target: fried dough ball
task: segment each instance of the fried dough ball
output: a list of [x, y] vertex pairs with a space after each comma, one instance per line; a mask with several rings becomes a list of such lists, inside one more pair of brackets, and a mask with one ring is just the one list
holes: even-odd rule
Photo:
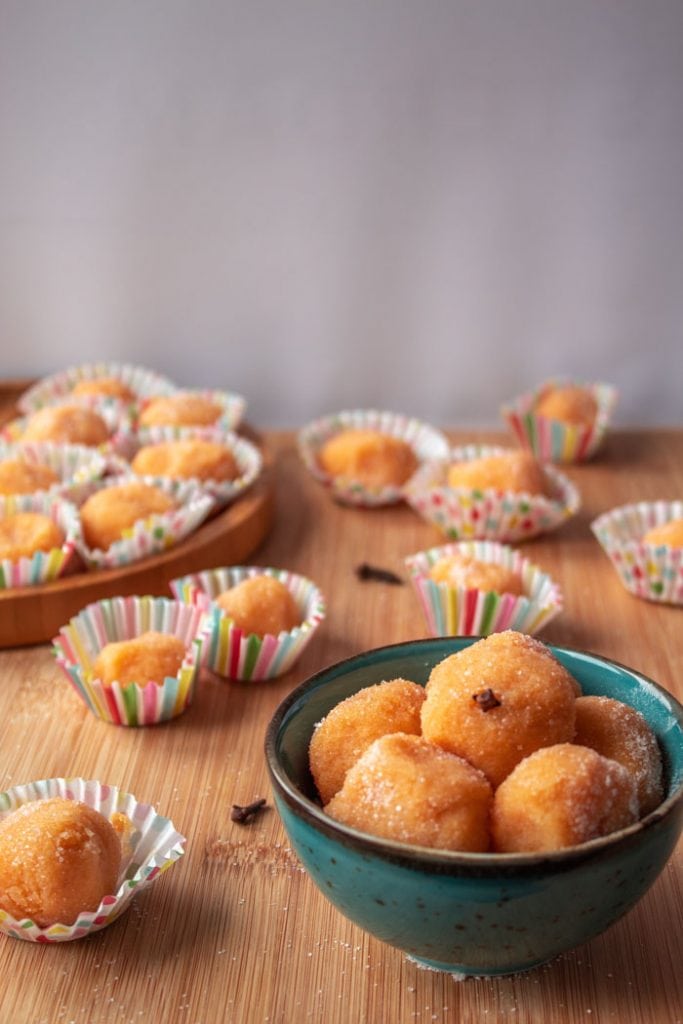
[[147, 484], [134, 482], [101, 489], [90, 496], [81, 507], [80, 513], [85, 541], [91, 549], [105, 550], [122, 537], [124, 532], [140, 519], [144, 519], [154, 514], [163, 514], [174, 507], [173, 501], [159, 488]]
[[161, 396], [151, 400], [142, 412], [139, 419], [140, 426], [207, 426], [215, 424], [222, 414], [222, 409], [221, 405], [201, 395], [188, 393], [182, 393], [169, 396]]
[[25, 494], [48, 489], [59, 481], [57, 474], [46, 464], [30, 462], [17, 458], [0, 461], [0, 494], [4, 495], [15, 494]]
[[30, 512], [18, 512], [0, 519], [0, 559], [18, 560], [24, 557], [30, 558], [38, 551], [48, 552], [53, 549], [61, 547], [65, 539], [64, 531], [51, 519], [42, 513]]
[[72, 395], [84, 397], [111, 397], [127, 402], [133, 401], [137, 395], [117, 377], [101, 377], [91, 379], [82, 379], [75, 384], [72, 390]]
[[97, 911], [103, 897], [115, 893], [121, 858], [120, 842], [115, 830], [102, 814], [80, 802], [59, 797], [27, 803], [0, 821], [0, 906], [17, 919], [28, 918], [43, 928], [56, 923], [72, 924], [81, 913]]
[[535, 411], [537, 415], [567, 423], [588, 426], [594, 422], [598, 412], [598, 403], [593, 393], [590, 389], [574, 385], [551, 387], [541, 395], [535, 404]]
[[274, 577], [264, 574], [260, 574], [245, 579], [216, 597], [215, 602], [233, 621], [235, 626], [247, 634], [255, 634], [261, 636], [268, 634], [277, 635], [284, 631], [290, 631], [301, 623], [302, 617], [294, 597], [284, 583]]
[[348, 772], [342, 790], [325, 806], [325, 811], [336, 820], [371, 834], [401, 842], [441, 849], [484, 852], [489, 848], [489, 819], [492, 797], [491, 787], [483, 774], [462, 759], [434, 746], [419, 736], [397, 733], [376, 739]]
[[635, 782], [626, 767], [588, 748], [573, 744], [561, 744], [540, 749], [522, 761], [497, 789], [493, 802], [492, 829], [495, 850], [506, 853], [551, 851], [586, 842], [632, 824], [638, 818], [638, 801]]
[[105, 686], [110, 686], [116, 682], [122, 685], [137, 683], [145, 687], [150, 681], [162, 685], [166, 677], [175, 677], [179, 672], [186, 653], [185, 645], [177, 636], [153, 631], [149, 631], [129, 640], [110, 642], [101, 649], [93, 664], [93, 676], [101, 680]]
[[421, 734], [420, 710], [425, 698], [424, 687], [401, 678], [366, 687], [337, 704], [317, 726], [310, 743], [309, 754], [311, 773], [324, 805], [341, 789], [347, 772], [374, 740], [390, 733]]
[[455, 463], [448, 468], [447, 481], [449, 487], [480, 490], [491, 489], [501, 492], [521, 493], [553, 497], [554, 491], [552, 484], [545, 475], [542, 465], [531, 453], [523, 451], [511, 451], [503, 454], [491, 455]]
[[427, 695], [421, 714], [423, 735], [426, 739], [467, 760], [485, 774], [494, 787], [501, 783], [518, 762], [537, 749], [573, 740], [575, 726], [575, 701], [578, 684], [543, 644], [531, 637], [512, 631], [493, 634], [448, 657], [433, 668], [426, 689]]
[[350, 428], [342, 431], [329, 439], [323, 446], [319, 454], [319, 463], [324, 471], [334, 477], [339, 476], [356, 481], [368, 487], [377, 489], [389, 486], [401, 486], [418, 468], [418, 458], [409, 444], [401, 439], [375, 430]]
[[144, 446], [137, 453], [131, 463], [133, 471], [139, 475], [161, 476], [181, 479], [194, 478], [203, 480], [226, 481], [233, 480], [240, 475], [240, 470], [232, 450], [226, 445], [206, 440], [192, 439], [165, 442]]
[[437, 583], [444, 583], [453, 588], [477, 589], [483, 591], [490, 591], [502, 594], [522, 595], [524, 591], [522, 581], [519, 575], [505, 566], [496, 563], [483, 561], [465, 553], [456, 553], [442, 557], [432, 566], [428, 576]]
[[642, 538], [642, 543], [659, 546], [664, 545], [678, 548], [683, 547], [683, 518], [676, 518], [649, 530]]
[[643, 717], [633, 708], [615, 699], [596, 696], [584, 696], [576, 700], [576, 729], [575, 742], [623, 765], [632, 775], [636, 783], [641, 816], [647, 814], [661, 803], [663, 798], [662, 761], [656, 737]]
[[27, 420], [22, 436], [23, 441], [51, 441], [60, 443], [81, 444], [92, 447], [107, 441], [110, 435], [109, 429], [103, 418], [93, 410], [79, 405], [46, 406], [32, 414]]

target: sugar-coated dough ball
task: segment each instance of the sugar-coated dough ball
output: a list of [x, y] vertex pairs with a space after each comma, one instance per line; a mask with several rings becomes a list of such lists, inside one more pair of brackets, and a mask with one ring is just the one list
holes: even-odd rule
[[31, 557], [38, 551], [48, 551], [61, 547], [65, 539], [64, 531], [51, 519], [42, 513], [30, 512], [22, 512], [9, 515], [0, 520], [0, 558], [15, 561], [23, 557]]
[[179, 672], [186, 653], [185, 645], [177, 636], [153, 631], [149, 631], [129, 640], [110, 642], [101, 649], [93, 664], [93, 676], [109, 686], [116, 682], [122, 685], [137, 683], [144, 686], [151, 682], [162, 685], [166, 677], [175, 677]]
[[28, 918], [43, 928], [56, 923], [72, 924], [81, 913], [97, 911], [103, 897], [115, 893], [121, 858], [120, 842], [114, 828], [102, 814], [82, 803], [60, 797], [26, 803], [0, 822], [0, 906], [18, 919]]
[[522, 761], [497, 789], [493, 802], [492, 828], [495, 850], [506, 853], [551, 851], [586, 842], [632, 824], [638, 818], [638, 802], [635, 783], [630, 773], [619, 763], [609, 759], [586, 747], [573, 744], [561, 744], [539, 750]]
[[91, 549], [105, 550], [122, 537], [123, 533], [137, 521], [155, 514], [163, 514], [174, 507], [173, 501], [159, 488], [142, 483], [133, 482], [101, 489], [90, 496], [81, 507], [80, 513], [85, 541]]
[[649, 530], [642, 538], [642, 543], [659, 546], [664, 545], [678, 548], [683, 547], [683, 518], [676, 518]]
[[142, 412], [139, 418], [140, 426], [208, 426], [216, 423], [222, 412], [222, 407], [217, 403], [204, 396], [188, 393], [182, 393], [169, 396], [162, 396], [152, 399]]
[[418, 465], [418, 459], [410, 445], [404, 440], [375, 430], [350, 428], [342, 431], [329, 439], [322, 447], [318, 459], [323, 470], [332, 476], [346, 478], [376, 489], [388, 486], [400, 486], [414, 473]]
[[82, 444], [86, 446], [96, 446], [108, 440], [110, 433], [105, 421], [97, 412], [84, 406], [75, 405], [46, 406], [31, 415], [27, 420], [22, 436], [23, 441], [51, 441], [59, 443]]
[[311, 773], [323, 803], [327, 803], [341, 789], [347, 772], [374, 740], [389, 733], [401, 733], [419, 735], [421, 730], [420, 710], [425, 698], [425, 689], [416, 683], [399, 678], [366, 687], [337, 704], [317, 726], [310, 743], [309, 754]]
[[232, 450], [226, 445], [215, 442], [195, 439], [157, 443], [142, 447], [135, 456], [131, 464], [134, 472], [141, 475], [221, 481], [233, 480], [240, 475], [240, 470]]
[[117, 377], [99, 377], [90, 379], [82, 379], [75, 384], [72, 390], [73, 396], [96, 397], [109, 397], [128, 402], [135, 399], [135, 393]]
[[453, 588], [475, 589], [503, 594], [521, 595], [525, 592], [519, 575], [505, 566], [496, 563], [483, 561], [465, 553], [456, 552], [442, 557], [432, 566], [428, 576], [437, 583], [444, 583]]
[[588, 426], [594, 422], [598, 411], [598, 404], [594, 394], [589, 388], [573, 385], [549, 388], [541, 395], [535, 405], [535, 411], [537, 415], [567, 423]]
[[277, 636], [280, 632], [292, 630], [301, 623], [302, 617], [294, 597], [284, 583], [278, 579], [265, 574], [260, 574], [245, 579], [216, 597], [215, 602], [233, 621], [235, 626], [247, 634], [255, 634], [262, 636], [269, 634]]
[[539, 748], [573, 740], [575, 726], [576, 681], [543, 644], [531, 637], [512, 631], [493, 634], [448, 657], [433, 668], [426, 688], [427, 696], [421, 711], [423, 736], [430, 741], [464, 758], [483, 772], [494, 786], [499, 785], [520, 760]]
[[522, 451], [511, 451], [503, 454], [491, 455], [455, 463], [448, 468], [447, 479], [448, 486], [473, 490], [493, 489], [500, 492], [521, 493], [554, 497], [554, 489], [550, 480], [546, 477], [542, 465], [531, 453]]
[[489, 819], [492, 796], [491, 787], [483, 774], [462, 759], [434, 746], [419, 736], [398, 733], [384, 736], [374, 741], [348, 772], [342, 789], [324, 808], [332, 818], [358, 829], [391, 840], [439, 849], [484, 852], [489, 849]]
[[643, 717], [633, 708], [615, 699], [596, 696], [587, 696], [576, 699], [576, 731], [575, 742], [592, 749], [604, 756], [620, 763], [630, 772], [636, 783], [641, 816], [647, 814], [661, 803], [663, 796], [662, 761], [656, 737]]
[[59, 482], [59, 478], [50, 466], [40, 463], [29, 462], [17, 458], [0, 461], [0, 495], [33, 493], [40, 490], [45, 490]]

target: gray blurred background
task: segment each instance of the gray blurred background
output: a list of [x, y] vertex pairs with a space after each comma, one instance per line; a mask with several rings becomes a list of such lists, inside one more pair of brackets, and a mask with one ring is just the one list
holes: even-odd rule
[[158, 0], [0, 0], [0, 376], [42, 374], [100, 357], [147, 364], [188, 385], [220, 386], [243, 392], [256, 425], [294, 426], [342, 406], [377, 406], [418, 414], [444, 425], [497, 424], [499, 403], [555, 373], [614, 382], [621, 392], [617, 421], [631, 425], [681, 423], [683, 408], [683, 4], [680, 0], [416, 0], [412, 3]]

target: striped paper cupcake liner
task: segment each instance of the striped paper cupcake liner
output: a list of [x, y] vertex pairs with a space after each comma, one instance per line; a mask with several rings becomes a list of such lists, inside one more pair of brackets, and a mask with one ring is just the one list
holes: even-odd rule
[[[274, 678], [287, 672], [306, 648], [325, 615], [325, 604], [321, 593], [314, 583], [305, 577], [283, 570], [271, 568], [237, 566], [208, 570], [173, 580], [170, 585], [173, 592], [180, 600], [195, 604], [211, 613], [212, 629], [201, 662], [217, 674], [235, 680], [256, 682]], [[301, 623], [289, 632], [261, 635], [244, 633], [213, 601], [218, 595], [249, 577], [257, 575], [268, 575], [281, 581], [290, 590], [302, 617]]]
[[394, 413], [371, 410], [348, 410], [329, 416], [320, 418], [304, 427], [298, 435], [298, 447], [300, 455], [307, 468], [316, 479], [331, 490], [335, 500], [348, 504], [373, 507], [396, 503], [403, 499], [403, 487], [393, 485], [375, 489], [346, 477], [332, 476], [323, 470], [319, 461], [319, 454], [324, 444], [338, 433], [348, 429], [363, 429], [372, 430], [404, 441], [410, 445], [420, 462], [447, 457], [449, 446], [446, 436], [435, 428], [417, 419]]
[[[526, 393], [501, 408], [501, 414], [507, 422], [522, 446], [531, 450], [541, 461], [573, 463], [589, 459], [598, 451], [604, 439], [617, 399], [617, 391], [613, 386], [602, 383], [587, 383], [563, 380], [549, 380], [537, 389]], [[597, 416], [592, 424], [571, 424], [539, 415], [534, 411], [537, 402], [548, 389], [569, 384], [580, 386], [591, 392], [597, 403]]]
[[[246, 400], [242, 395], [229, 391], [209, 389], [176, 389], [173, 396], [189, 395], [206, 400], [220, 407], [221, 412], [218, 418], [211, 426], [215, 429], [225, 432], [235, 430], [241, 422], [244, 416], [246, 408]], [[188, 436], [188, 432], [196, 430], [197, 426], [169, 424], [165, 426], [168, 440], [182, 438]], [[139, 412], [142, 415], [150, 403], [150, 400], [141, 402]], [[150, 429], [150, 426], [137, 421], [136, 430]]]
[[[114, 399], [102, 398], [80, 398], [71, 402], [65, 400], [58, 402], [51, 402], [50, 405], [84, 405], [96, 412], [104, 421], [109, 432], [108, 440], [92, 448], [106, 458], [110, 456], [120, 456], [126, 459], [131, 455], [134, 419], [134, 410], [132, 406], [126, 406]], [[11, 420], [0, 429], [0, 439], [5, 441], [25, 444], [34, 442], [22, 440], [32, 414], [41, 410], [37, 409], [31, 413]]]
[[[196, 685], [202, 649], [209, 639], [211, 625], [210, 618], [201, 608], [165, 598], [146, 597], [115, 597], [90, 604], [61, 629], [53, 641], [53, 651], [58, 663], [79, 696], [94, 715], [104, 721], [121, 726], [148, 726], [171, 720], [181, 714], [191, 703]], [[177, 676], [167, 677], [162, 681], [106, 685], [93, 674], [93, 664], [101, 649], [108, 643], [131, 639], [151, 630], [178, 637], [188, 650]]]
[[649, 530], [675, 519], [683, 518], [683, 501], [670, 501], [642, 502], [618, 507], [601, 515], [592, 522], [591, 529], [611, 561], [626, 589], [638, 597], [652, 601], [674, 604], [683, 604], [683, 549], [665, 545], [643, 544], [642, 538]]
[[414, 510], [427, 521], [433, 524], [450, 540], [486, 539], [508, 542], [522, 541], [556, 528], [577, 512], [580, 506], [579, 492], [568, 478], [550, 465], [544, 465], [543, 470], [553, 486], [557, 498], [484, 489], [453, 488], [447, 485], [447, 470], [452, 462], [461, 461], [505, 453], [506, 449], [498, 446], [470, 445], [452, 449], [449, 459], [425, 464], [404, 488], [406, 499]]
[[13, 787], [0, 794], [0, 820], [26, 803], [58, 797], [81, 802], [109, 818], [117, 812], [127, 816], [133, 827], [129, 840], [130, 846], [122, 862], [115, 892], [105, 896], [96, 911], [81, 913], [72, 924], [55, 923], [47, 927], [40, 927], [28, 918], [17, 920], [5, 910], [0, 909], [0, 931], [17, 939], [41, 943], [63, 942], [81, 938], [102, 929], [115, 920], [128, 908], [135, 894], [150, 884], [183, 856], [186, 839], [175, 828], [172, 822], [158, 813], [151, 805], [140, 802], [131, 794], [95, 780], [52, 778]]
[[32, 495], [18, 495], [0, 496], [0, 520], [17, 513], [26, 512], [37, 512], [48, 517], [61, 528], [65, 538], [61, 546], [47, 551], [37, 551], [34, 555], [15, 560], [0, 557], [0, 590], [21, 587], [33, 586], [51, 582], [63, 576], [70, 567], [81, 537], [79, 516], [76, 507], [62, 497], [43, 493]]
[[18, 401], [18, 408], [25, 414], [30, 413], [44, 406], [65, 400], [71, 395], [74, 387], [82, 381], [88, 381], [100, 378], [114, 378], [119, 380], [137, 396], [143, 399], [155, 395], [170, 394], [177, 390], [176, 385], [169, 379], [147, 368], [130, 364], [103, 361], [75, 366], [40, 380], [25, 392]]
[[[430, 633], [434, 636], [459, 635], [483, 635], [511, 629], [528, 634], [537, 633], [561, 612], [563, 604], [560, 588], [551, 578], [517, 551], [505, 545], [489, 541], [472, 541], [439, 546], [408, 557], [405, 561]], [[454, 554], [463, 554], [481, 561], [500, 565], [516, 574], [521, 579], [524, 595], [519, 595], [451, 586], [444, 582], [436, 582], [428, 576], [431, 569], [441, 558]]]
[[54, 472], [59, 480], [42, 491], [31, 492], [56, 495], [77, 484], [88, 483], [101, 478], [107, 470], [107, 461], [103, 455], [94, 449], [79, 445], [64, 445], [51, 442], [39, 442], [11, 443], [0, 441], [0, 461], [19, 460], [28, 464], [46, 466]]

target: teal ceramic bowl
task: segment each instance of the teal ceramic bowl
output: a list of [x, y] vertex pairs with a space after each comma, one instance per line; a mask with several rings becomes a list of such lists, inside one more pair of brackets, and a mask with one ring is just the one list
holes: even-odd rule
[[397, 676], [425, 683], [434, 664], [478, 639], [459, 637], [417, 641], [375, 649], [324, 669], [293, 691], [277, 710], [266, 733], [266, 756], [276, 804], [293, 847], [314, 882], [343, 914], [367, 931], [428, 967], [464, 975], [497, 975], [529, 969], [597, 936], [635, 905], [657, 878], [674, 848], [683, 824], [683, 707], [660, 686], [636, 672], [601, 657], [569, 649], [549, 648], [579, 681], [585, 694], [612, 696], [634, 707], [645, 717], [658, 738], [665, 764], [666, 798], [658, 808], [636, 824], [605, 837], [553, 854], [474, 854], [436, 851], [383, 840], [344, 826], [325, 815], [317, 802], [308, 766], [308, 745], [315, 726], [334, 705], [363, 687]]

